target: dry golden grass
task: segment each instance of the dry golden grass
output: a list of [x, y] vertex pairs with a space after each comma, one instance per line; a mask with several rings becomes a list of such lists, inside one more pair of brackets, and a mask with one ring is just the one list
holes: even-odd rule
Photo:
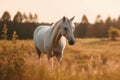
[[67, 43], [67, 47], [65, 49], [63, 58], [62, 62], [63, 63], [58, 66], [56, 66], [57, 64], [54, 58], [54, 64], [53, 68], [52, 68], [50, 63], [47, 60], [46, 56], [42, 54], [41, 59], [42, 60], [39, 60], [34, 47], [33, 42], [32, 40], [18, 40], [15, 44], [13, 41], [1, 40], [0, 43], [0, 80], [120, 80], [120, 41], [113, 41], [97, 39], [76, 39], [76, 44], [73, 46], [69, 46]]

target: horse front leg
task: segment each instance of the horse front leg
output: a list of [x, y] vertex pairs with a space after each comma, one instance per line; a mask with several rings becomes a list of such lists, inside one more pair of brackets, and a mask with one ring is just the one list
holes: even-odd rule
[[62, 55], [63, 53], [62, 52], [58, 50], [54, 50], [54, 53], [57, 59], [58, 63], [61, 63], [62, 61]]
[[53, 51], [47, 53], [48, 63], [49, 65], [50, 63], [52, 70], [54, 66], [53, 64], [54, 64], [53, 60], [53, 56], [54, 56], [52, 52]]
[[62, 62], [62, 57], [61, 52], [59, 56], [58, 54], [56, 57], [58, 61], [59, 64], [63, 63]]

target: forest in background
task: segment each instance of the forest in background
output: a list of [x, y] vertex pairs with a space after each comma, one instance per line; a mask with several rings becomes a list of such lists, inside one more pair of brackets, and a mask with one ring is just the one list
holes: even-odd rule
[[[24, 14], [26, 13], [22, 13], [19, 11], [17, 12], [13, 18], [13, 21], [11, 18], [11, 14], [7, 11], [6, 10], [0, 18], [0, 39], [2, 39], [2, 35], [4, 34], [2, 30], [3, 30], [3, 29], [6, 24], [7, 30], [7, 38], [8, 40], [12, 39], [12, 35], [14, 31], [16, 31], [19, 38], [20, 39], [32, 39], [33, 37], [33, 33], [35, 28], [40, 25], [51, 25], [51, 23], [48, 23], [38, 22], [38, 18], [37, 14], [28, 13], [30, 14], [28, 15]], [[109, 30], [111, 26], [115, 27], [116, 29], [120, 29], [120, 17], [119, 15], [117, 19], [113, 18], [110, 17], [110, 16], [104, 21], [103, 21], [101, 16], [99, 13], [96, 17], [96, 18], [94, 23], [90, 23], [86, 15], [83, 15], [81, 20], [79, 21], [81, 22], [75, 22], [75, 28], [76, 26], [75, 33], [75, 37], [80, 38], [107, 38], [109, 35]]]

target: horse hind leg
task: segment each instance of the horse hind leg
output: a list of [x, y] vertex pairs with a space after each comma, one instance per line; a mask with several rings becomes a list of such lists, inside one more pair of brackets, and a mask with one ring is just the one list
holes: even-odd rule
[[35, 46], [38, 56], [39, 60], [40, 59], [41, 53], [41, 51]]

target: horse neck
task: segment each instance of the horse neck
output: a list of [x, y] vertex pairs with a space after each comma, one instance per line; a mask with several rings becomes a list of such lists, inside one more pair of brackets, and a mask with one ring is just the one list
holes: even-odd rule
[[59, 26], [60, 22], [59, 20], [52, 28], [51, 34], [52, 32], [52, 38], [51, 36], [52, 40], [52, 47], [53, 47], [57, 46], [59, 39], [60, 41], [61, 36], [60, 32], [61, 28], [60, 24]]

